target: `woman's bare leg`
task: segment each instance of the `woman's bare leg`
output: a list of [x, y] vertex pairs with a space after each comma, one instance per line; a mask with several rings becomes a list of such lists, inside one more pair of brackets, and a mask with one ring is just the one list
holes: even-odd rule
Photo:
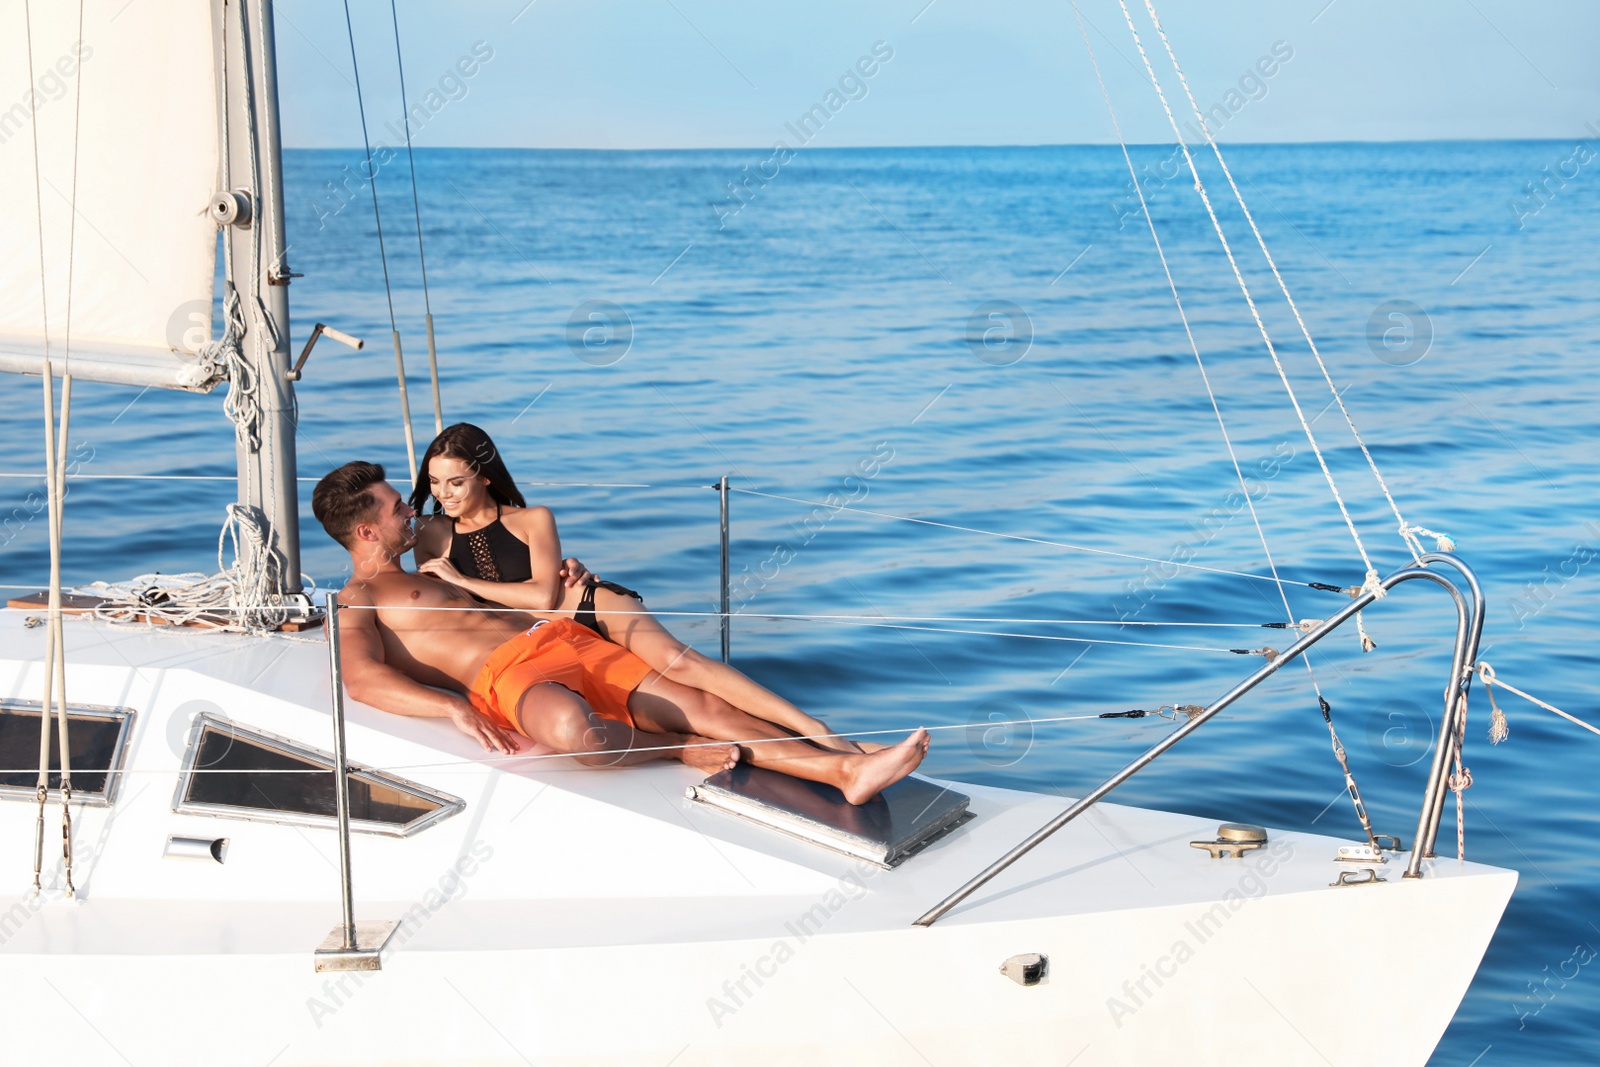
[[855, 753], [877, 750], [885, 746], [871, 742], [859, 744], [849, 738], [837, 737], [827, 725], [730, 666], [700, 654], [677, 639], [636, 600], [601, 587], [596, 589], [596, 612], [610, 639], [628, 649], [670, 680], [718, 697], [738, 709], [786, 728], [801, 736], [817, 738], [817, 745], [839, 752]]
[[529, 687], [518, 701], [517, 715], [525, 733], [535, 741], [572, 756], [585, 765], [595, 767], [622, 767], [658, 759], [676, 759], [709, 774], [733, 767], [739, 760], [738, 745], [711, 743], [713, 739], [686, 732], [646, 732], [633, 729], [625, 723], [599, 716], [579, 695], [556, 683], [543, 683]]
[[751, 764], [838, 787], [851, 804], [863, 804], [916, 768], [928, 750], [928, 732], [919, 728], [897, 745], [866, 754], [823, 751], [786, 733], [780, 726], [740, 710], [718, 696], [679, 684], [654, 672], [631, 695], [627, 706], [640, 726], [651, 732], [692, 734], [733, 742], [752, 742], [738, 746]]

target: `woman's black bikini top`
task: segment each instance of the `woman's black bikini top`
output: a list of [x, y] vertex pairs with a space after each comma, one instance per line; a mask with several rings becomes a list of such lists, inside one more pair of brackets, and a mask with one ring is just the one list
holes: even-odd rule
[[[526, 582], [532, 577], [529, 546], [518, 538], [503, 525], [498, 504], [496, 519], [486, 527], [465, 534], [454, 532], [447, 557], [460, 573], [470, 578], [498, 582]], [[594, 590], [598, 585], [616, 593], [643, 601], [639, 593], [615, 583], [592, 578], [575, 613], [575, 621], [589, 628], [603, 638], [609, 637], [604, 624], [598, 620], [595, 608]]]
[[493, 582], [526, 582], [532, 577], [529, 547], [502, 524], [498, 503], [496, 519], [486, 527], [467, 533], [454, 532], [447, 559], [465, 576]]

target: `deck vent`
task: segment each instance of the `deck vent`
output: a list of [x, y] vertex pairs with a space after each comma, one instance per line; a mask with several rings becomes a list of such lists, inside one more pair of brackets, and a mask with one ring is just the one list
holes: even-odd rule
[[970, 817], [968, 796], [913, 776], [897, 782], [867, 804], [851, 805], [834, 786], [807, 781], [742, 763], [686, 790], [686, 798], [766, 827], [887, 868], [894, 867]]
[[198, 860], [220, 864], [224, 862], [229, 842], [228, 838], [203, 838], [169, 835], [163, 854], [165, 858]]
[[1020, 985], [1031, 986], [1039, 984], [1048, 974], [1049, 957], [1040, 953], [1025, 953], [1008, 958], [999, 968], [1000, 972]]
[[1266, 830], [1258, 825], [1235, 823], [1224, 823], [1219, 826], [1216, 840], [1209, 841], [1190, 841], [1191, 847], [1207, 850], [1214, 859], [1229, 856], [1241, 859], [1246, 853], [1263, 847], [1268, 839]]

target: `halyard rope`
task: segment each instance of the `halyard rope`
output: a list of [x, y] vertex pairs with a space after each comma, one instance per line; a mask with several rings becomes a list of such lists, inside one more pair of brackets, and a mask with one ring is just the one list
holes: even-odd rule
[[394, 32], [396, 56], [411, 187], [427, 328], [429, 364], [436, 435], [444, 430], [437, 356], [434, 342], [433, 321], [426, 268], [423, 232], [420, 217], [420, 203], [418, 194], [408, 106], [405, 88], [402, 52], [396, 4], [391, 0], [391, 13]]
[[1336, 387], [1294, 299], [1240, 191], [1189, 85], [1151, 0], [1143, 0], [1151, 21], [1163, 44], [1201, 130], [1215, 157], [1271, 271], [1331, 392], [1396, 519], [1401, 537], [1418, 563], [1425, 552], [1417, 538], [1418, 534], [1435, 537], [1439, 552], [1454, 552], [1455, 544], [1449, 537], [1424, 528], [1410, 525], [1401, 514], [1397, 504], [1367, 445], [1358, 430]]
[[1156, 92], [1194, 181], [1195, 186], [1252, 316], [1304, 432], [1365, 566], [1364, 590], [1379, 598], [1386, 594], [1380, 583], [1380, 577], [1367, 552], [1319, 445], [1300, 405], [1265, 324], [1235, 258], [1189, 149], [1146, 52], [1125, 0], [1117, 0], [1152, 85]]
[[[1289, 624], [1294, 624], [1294, 615], [1239, 464], [1238, 458], [1169, 265], [1167, 258], [1135, 168], [1078, 7], [1074, 1], [1073, 7], [1079, 28], [1111, 120], [1145, 220], [1159, 257], [1166, 280], [1203, 382], [1237, 479], [1279, 594]], [[1302, 659], [1330, 736], [1332, 750], [1341, 768], [1354, 810], [1375, 854], [1380, 854], [1376, 836], [1358, 786], [1349, 765], [1346, 751], [1332, 722], [1331, 707], [1321, 690], [1309, 657], [1305, 655]], [[1357, 616], [1364, 651], [1370, 643]], [[1160, 93], [1160, 86], [1146, 60], [1153, 87]]]
[[399, 394], [401, 403], [404, 435], [411, 478], [415, 481], [418, 471], [417, 458], [400, 337], [396, 321], [386, 255], [377, 190], [377, 171], [373, 166], [370, 140], [367, 128], [349, 0], [344, 0], [344, 6], [350, 50], [367, 166], [365, 175], [371, 191], [376, 229], [395, 355]]

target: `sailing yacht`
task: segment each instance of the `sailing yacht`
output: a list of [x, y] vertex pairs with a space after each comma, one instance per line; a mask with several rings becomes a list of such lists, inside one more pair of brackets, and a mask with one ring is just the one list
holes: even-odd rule
[[[820, 788], [739, 770], [709, 778], [674, 763], [597, 773], [556, 757], [489, 759], [445, 723], [389, 715], [343, 698], [328, 640], [336, 625], [300, 586], [297, 479], [289, 283], [271, 0], [177, 0], [126, 5], [11, 4], [0, 18], [0, 102], [24, 101], [1, 116], [0, 369], [63, 395], [71, 379], [203, 392], [225, 384], [236, 429], [238, 554], [229, 598], [206, 609], [232, 628], [111, 625], [52, 594], [0, 613], [0, 1063], [326, 1064], [1009, 1063], [1425, 1063], [1461, 1001], [1518, 879], [1515, 873], [1433, 852], [1446, 792], [1447, 744], [1439, 744], [1412, 840], [1359, 841], [1116, 805], [1103, 799], [1114, 787], [1375, 600], [1371, 589], [1081, 799], [914, 777], [859, 808]], [[1396, 596], [1421, 581], [1446, 587], [1458, 611], [1455, 657], [1437, 737], [1452, 737], [1483, 618], [1483, 601], [1465, 564], [1441, 553], [1383, 579]], [[220, 246], [223, 315], [212, 318]], [[64, 796], [61, 736], [67, 736], [71, 791]]]

